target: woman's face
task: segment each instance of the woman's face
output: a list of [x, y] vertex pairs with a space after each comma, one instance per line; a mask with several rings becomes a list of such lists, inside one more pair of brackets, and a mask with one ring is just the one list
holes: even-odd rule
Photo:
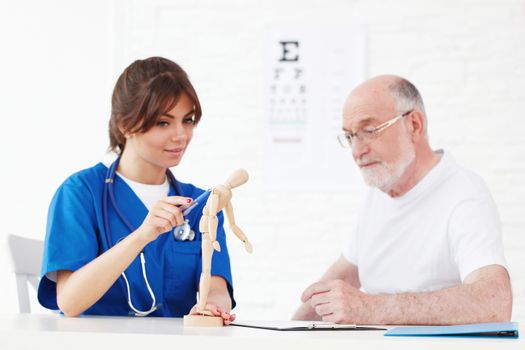
[[166, 168], [173, 167], [179, 164], [186, 149], [192, 139], [194, 126], [194, 104], [186, 94], [183, 94], [174, 108], [162, 115], [153, 127], [145, 133], [138, 133], [128, 134], [124, 152], [128, 153], [127, 156], [131, 155], [135, 164], [149, 168], [161, 168], [163, 172]]

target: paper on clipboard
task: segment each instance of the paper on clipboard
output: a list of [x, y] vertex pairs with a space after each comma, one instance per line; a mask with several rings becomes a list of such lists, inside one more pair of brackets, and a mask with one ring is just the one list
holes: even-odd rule
[[235, 326], [270, 330], [281, 331], [329, 331], [346, 330], [350, 331], [371, 330], [385, 330], [387, 329], [367, 326], [360, 326], [353, 324], [337, 324], [329, 322], [305, 321], [236, 321], [230, 325]]

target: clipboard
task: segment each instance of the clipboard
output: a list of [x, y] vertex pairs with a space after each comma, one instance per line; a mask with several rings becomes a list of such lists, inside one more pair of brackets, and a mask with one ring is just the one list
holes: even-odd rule
[[470, 324], [447, 326], [428, 326], [406, 327], [399, 327], [393, 328], [386, 332], [383, 336], [399, 336], [448, 337], [494, 337], [519, 338], [519, 324], [516, 322], [503, 322], [501, 323], [492, 323]]
[[329, 322], [303, 321], [243, 321], [245, 322], [236, 321], [229, 325], [233, 326], [279, 331], [362, 331], [385, 330], [385, 328], [381, 328], [368, 326], [363, 326], [352, 324], [337, 324]]

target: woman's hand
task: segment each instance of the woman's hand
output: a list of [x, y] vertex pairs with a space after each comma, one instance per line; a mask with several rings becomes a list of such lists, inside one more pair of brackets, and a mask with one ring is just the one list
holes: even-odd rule
[[161, 234], [183, 223], [184, 219], [182, 215], [182, 210], [189, 206], [193, 200], [189, 197], [171, 196], [155, 203], [144, 220], [141, 226], [137, 230], [138, 234], [145, 239], [147, 243], [148, 243], [154, 240]]
[[[203, 313], [212, 316], [219, 316], [223, 318], [224, 324], [228, 325], [234, 321], [236, 316], [231, 313], [232, 302], [228, 290], [226, 281], [220, 276], [213, 275], [215, 276], [211, 276], [211, 283], [209, 292], [206, 301], [205, 309]], [[200, 314], [197, 310], [197, 304], [191, 309], [190, 314], [196, 315]]]
[[[235, 320], [236, 316], [235, 314], [231, 314], [229, 310], [227, 311], [226, 311], [217, 305], [208, 303], [207, 305], [206, 303], [205, 311], [209, 311], [211, 312], [213, 316], [219, 316], [223, 318], [223, 321], [225, 325], [229, 325], [231, 323]], [[197, 309], [197, 303], [191, 310], [189, 314], [192, 315], [200, 315], [200, 314]]]

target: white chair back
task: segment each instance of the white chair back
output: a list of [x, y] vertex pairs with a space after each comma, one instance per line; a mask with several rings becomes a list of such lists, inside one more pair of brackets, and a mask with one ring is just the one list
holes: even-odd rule
[[12, 261], [12, 264], [16, 277], [19, 311], [21, 313], [31, 313], [31, 304], [29, 294], [28, 284], [31, 284], [37, 291], [40, 276], [44, 243], [40, 240], [32, 239], [16, 235], [8, 235], [8, 244]]

